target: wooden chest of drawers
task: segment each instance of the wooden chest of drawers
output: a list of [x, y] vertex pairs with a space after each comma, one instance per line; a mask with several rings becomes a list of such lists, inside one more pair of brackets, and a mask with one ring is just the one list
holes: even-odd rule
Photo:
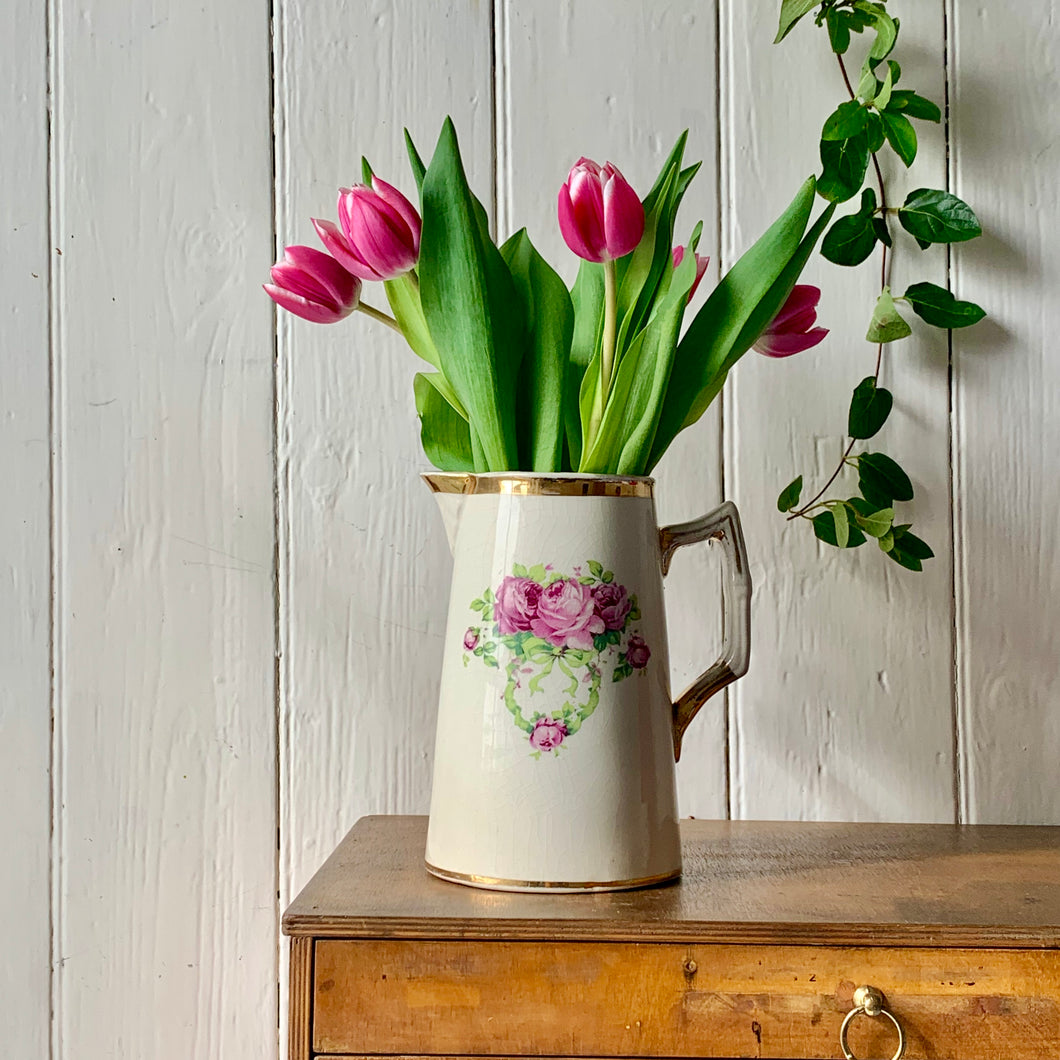
[[859, 1013], [846, 1022], [847, 1047], [856, 1058], [892, 1057], [902, 1028], [906, 1057], [966, 1060], [1060, 1057], [1060, 828], [684, 821], [685, 876], [676, 884], [642, 891], [580, 895], [517, 895], [475, 890], [435, 880], [422, 869], [426, 818], [376, 817], [361, 820], [287, 911], [283, 928], [291, 937], [290, 1060], [349, 1057], [840, 1057], [840, 1031], [860, 986], [876, 987], [893, 1019]]

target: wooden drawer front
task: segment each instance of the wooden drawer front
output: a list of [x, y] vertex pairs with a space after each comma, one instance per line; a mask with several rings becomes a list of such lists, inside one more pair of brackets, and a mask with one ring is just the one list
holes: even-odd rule
[[[839, 1056], [839, 1024], [852, 1006], [853, 989], [864, 982], [882, 989], [907, 1034], [907, 1057], [964, 1060], [1019, 1060], [1060, 1056], [1060, 951], [714, 945], [639, 943], [317, 940], [314, 960], [312, 1049], [319, 1054], [361, 1054], [619, 1057], [634, 1056], [804, 1058]], [[850, 1044], [858, 1057], [892, 1056], [896, 1034], [886, 1021], [858, 1017], [851, 1027]]]

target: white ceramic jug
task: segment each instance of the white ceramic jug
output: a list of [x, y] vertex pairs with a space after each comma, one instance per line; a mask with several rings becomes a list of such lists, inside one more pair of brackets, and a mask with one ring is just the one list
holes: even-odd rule
[[[439, 501], [454, 560], [441, 685], [426, 862], [429, 872], [449, 880], [490, 889], [579, 891], [631, 888], [669, 880], [681, 874], [674, 769], [684, 731], [706, 699], [746, 672], [749, 659], [750, 582], [738, 512], [730, 502], [694, 522], [658, 529], [651, 479], [606, 476], [436, 473], [423, 476]], [[674, 704], [670, 692], [662, 580], [675, 549], [703, 539], [720, 541], [729, 567], [724, 581], [724, 641], [722, 656]]]

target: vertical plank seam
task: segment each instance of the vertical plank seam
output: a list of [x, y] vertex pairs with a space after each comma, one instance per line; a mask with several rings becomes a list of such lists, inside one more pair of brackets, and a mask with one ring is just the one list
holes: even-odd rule
[[511, 232], [512, 222], [511, 131], [510, 49], [508, 0], [492, 0], [490, 22], [490, 47], [492, 112], [491, 117], [491, 159], [493, 198], [491, 213], [495, 239], [499, 245]]
[[[714, 114], [715, 122], [715, 156], [717, 259], [718, 276], [723, 276], [727, 260], [727, 246], [726, 205], [728, 197], [726, 138], [723, 134], [723, 118], [725, 111], [722, 98], [725, 90], [725, 61], [722, 44], [722, 8], [727, 0], [716, 0], [714, 7], [714, 37], [716, 89]], [[724, 690], [723, 759], [726, 818], [731, 820], [739, 815], [736, 790], [733, 779], [733, 755], [739, 744], [739, 738], [736, 709], [739, 694], [734, 684]], [[728, 470], [732, 421], [728, 415], [727, 389], [723, 387], [718, 402], [717, 463], [722, 500], [726, 499], [728, 492]]]
[[498, 58], [498, 10], [504, 0], [491, 0], [489, 22], [490, 76], [491, 109], [490, 118], [490, 150], [491, 154], [490, 165], [492, 182], [493, 200], [490, 206], [491, 225], [495, 240], [499, 242], [499, 111]]
[[[279, 447], [281, 410], [279, 388], [279, 348], [276, 307], [271, 308], [272, 324], [272, 420], [273, 428], [272, 451], [273, 497], [273, 639], [274, 815], [276, 834], [276, 848], [274, 854], [274, 930], [276, 1054], [278, 1058], [282, 1055], [282, 986], [279, 975], [282, 964], [280, 917], [282, 856], [281, 726], [282, 716], [281, 685], [281, 617], [282, 601], [280, 587], [280, 546], [281, 500]], [[271, 237], [274, 260], [279, 258], [280, 240], [277, 138], [277, 125], [280, 109], [277, 93], [278, 51], [282, 43], [277, 28], [277, 16], [283, 0], [268, 0], [267, 7], [269, 35], [268, 75], [269, 79], [269, 117]]]
[[[960, 824], [968, 820], [965, 798], [962, 709], [962, 660], [960, 631], [963, 627], [963, 600], [958, 573], [963, 567], [964, 558], [959, 533], [959, 478], [957, 468], [957, 451], [958, 403], [956, 399], [956, 381], [953, 334], [951, 329], [947, 334], [947, 382], [948, 420], [947, 449], [950, 493], [950, 527], [951, 652], [952, 670], [951, 695], [952, 763], [954, 811], [955, 823]], [[951, 115], [951, 79], [956, 68], [955, 57], [952, 51], [954, 39], [953, 31], [955, 15], [954, 0], [943, 0], [943, 54], [944, 72], [943, 93], [945, 170], [946, 190], [952, 192], [955, 186]], [[946, 286], [952, 292], [955, 280], [952, 248], [948, 243], [945, 250]]]
[[[276, 1016], [277, 1020], [277, 1056], [284, 1054], [286, 1045], [282, 1038], [284, 1006], [279, 972], [283, 965], [283, 939], [279, 917], [281, 901], [290, 887], [290, 822], [285, 818], [291, 804], [290, 781], [291, 740], [288, 701], [290, 685], [290, 543], [291, 539], [290, 428], [291, 359], [289, 355], [290, 323], [273, 308], [273, 420], [274, 652], [275, 796], [277, 844], [275, 857], [276, 915], [275, 957], [277, 972]], [[270, 74], [273, 226], [274, 256], [278, 259], [289, 222], [290, 139], [287, 117], [286, 36], [286, 6], [283, 0], [270, 0]], [[290, 1019], [290, 1001], [288, 997], [288, 1024]]]
[[48, 0], [45, 8], [46, 148], [48, 270], [47, 277], [48, 318], [48, 380], [49, 604], [49, 702], [50, 724], [49, 768], [49, 819], [50, 823], [48, 880], [49, 898], [49, 1005], [48, 1060], [57, 1060], [61, 1049], [61, 977], [62, 901], [62, 767], [61, 664], [59, 656], [62, 646], [59, 601], [61, 536], [61, 477], [60, 456], [62, 417], [61, 362], [60, 273], [61, 263], [56, 252], [59, 215], [60, 182], [56, 156], [58, 57], [59, 0]]

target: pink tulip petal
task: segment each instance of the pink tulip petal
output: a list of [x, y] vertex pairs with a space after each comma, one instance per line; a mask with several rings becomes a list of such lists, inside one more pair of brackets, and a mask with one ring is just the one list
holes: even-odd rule
[[329, 255], [309, 247], [294, 245], [286, 248], [284, 260], [273, 266], [271, 272], [274, 283], [291, 292], [338, 309], [347, 305], [356, 306], [359, 296], [360, 282]]
[[828, 329], [822, 328], [815, 328], [803, 334], [764, 334], [753, 344], [756, 351], [766, 356], [777, 358], [787, 357], [813, 347], [820, 343], [828, 333]]
[[375, 270], [359, 257], [355, 249], [350, 245], [341, 231], [333, 222], [317, 219], [311, 220], [318, 235], [328, 252], [350, 273], [363, 280], [377, 281], [381, 278]]
[[601, 262], [603, 257], [587, 246], [583, 240], [575, 220], [573, 207], [569, 196], [568, 187], [565, 183], [561, 188], [558, 197], [558, 215], [561, 234], [571, 251], [581, 258], [593, 262]]
[[766, 331], [775, 334], [804, 333], [816, 323], [817, 317], [817, 310], [811, 306], [806, 306], [794, 312], [788, 313], [784, 319], [778, 317], [773, 320]]
[[603, 260], [606, 254], [603, 196], [598, 181], [589, 174], [582, 171], [572, 172], [568, 187], [575, 225], [583, 243], [592, 253], [595, 260]]
[[377, 197], [356, 196], [353, 200], [349, 214], [348, 240], [383, 279], [390, 279], [405, 272], [415, 264], [412, 233], [398, 211]]
[[395, 209], [406, 223], [412, 236], [414, 249], [418, 259], [421, 229], [422, 225], [420, 216], [408, 199], [397, 189], [379, 178], [373, 175], [372, 180], [372, 187], [382, 200]]
[[688, 296], [690, 301], [695, 294], [704, 276], [710, 261], [709, 256], [701, 256], [696, 253], [696, 276]]
[[674, 269], [678, 269], [684, 259], [685, 249], [682, 245], [676, 245], [672, 251], [672, 260]]
[[793, 316], [808, 309], [815, 309], [820, 300], [822, 290], [812, 285], [797, 284], [793, 288], [784, 305], [771, 323], [771, 327], [778, 327], [782, 330], [786, 330], [785, 326], [788, 320]]
[[337, 310], [324, 306], [272, 284], [263, 284], [264, 290], [278, 305], [297, 316], [314, 323], [333, 323], [345, 318], [353, 311], [353, 307]]
[[639, 243], [642, 237], [645, 223], [643, 206], [636, 194], [617, 169], [609, 163], [604, 168], [605, 175], [610, 171], [603, 188], [603, 212], [605, 231], [605, 243], [608, 254], [613, 258], [619, 258], [631, 252]]

